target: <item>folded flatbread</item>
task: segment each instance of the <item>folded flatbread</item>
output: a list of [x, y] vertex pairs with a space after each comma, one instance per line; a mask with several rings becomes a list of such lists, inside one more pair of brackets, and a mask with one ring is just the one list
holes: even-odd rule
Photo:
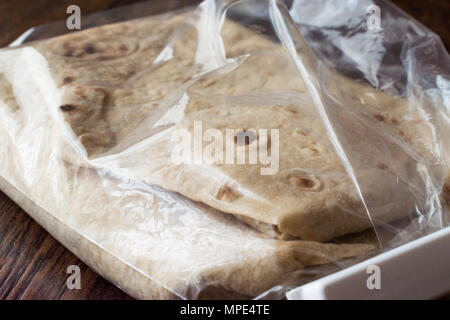
[[[207, 26], [201, 16], [180, 16], [144, 19], [96, 28], [40, 42], [33, 45], [47, 60], [53, 77], [61, 90], [61, 101], [53, 106], [56, 118], [62, 117], [74, 144], [64, 157], [68, 162], [84, 166], [106, 166], [138, 180], [157, 185], [236, 216], [260, 230], [285, 239], [298, 238], [306, 240], [327, 241], [339, 236], [364, 230], [375, 224], [383, 224], [412, 214], [426, 199], [427, 187], [417, 165], [432, 159], [436, 151], [433, 133], [423, 115], [412, 113], [407, 99], [387, 94], [339, 75], [334, 75], [339, 86], [334, 95], [345, 91], [349, 106], [359, 103], [359, 110], [345, 106], [337, 115], [346, 135], [340, 137], [350, 148], [349, 152], [355, 172], [355, 180], [350, 176], [334, 148], [297, 71], [281, 45], [227, 19], [220, 32]], [[185, 130], [193, 135], [195, 121], [202, 123], [203, 130], [218, 129], [226, 137], [226, 129], [237, 129], [238, 134], [224, 139], [238, 149], [255, 147], [261, 142], [256, 133], [259, 129], [279, 129], [279, 167], [274, 175], [261, 175], [262, 164], [242, 164], [174, 163], [171, 157], [176, 144], [172, 138], [175, 130]], [[246, 136], [244, 145], [238, 145], [238, 135]], [[269, 138], [262, 146], [270, 150], [273, 145]]]
[[[171, 68], [166, 62], [156, 66], [151, 63], [159, 53], [156, 45], [163, 42], [181, 21], [180, 17], [171, 18], [166, 16], [106, 26], [17, 48], [0, 50], [0, 188], [22, 207], [57, 239], [99, 273], [135, 297], [148, 299], [187, 298], [243, 298], [254, 297], [275, 286], [300, 279], [303, 269], [365, 254], [375, 247], [369, 244], [325, 244], [307, 241], [281, 241], [259, 232], [233, 217], [146, 182], [157, 177], [150, 174], [158, 163], [164, 164], [167, 158], [152, 160], [147, 168], [140, 148], [133, 152], [127, 168], [120, 168], [120, 161], [99, 156], [134, 139], [144, 119], [159, 111], [158, 106], [162, 97], [189, 77], [182, 65], [191, 63], [182, 59]], [[164, 139], [158, 139], [170, 131], [159, 131], [149, 138], [158, 142], [155, 148], [163, 146]], [[151, 82], [143, 71], [149, 69], [156, 76]], [[94, 160], [87, 162], [86, 156]], [[131, 151], [134, 147], [119, 153]]]

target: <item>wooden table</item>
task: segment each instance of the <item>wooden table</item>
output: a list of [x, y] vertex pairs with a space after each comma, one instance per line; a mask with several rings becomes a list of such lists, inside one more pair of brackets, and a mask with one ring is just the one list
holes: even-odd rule
[[[60, 244], [0, 191], [0, 299], [132, 299], [128, 295], [96, 274]], [[84, 14], [138, 2], [138, 0], [74, 0], [13, 0], [15, 1], [0, 1], [0, 19], [1, 23], [0, 40], [0, 47], [5, 46], [30, 27], [51, 21], [55, 21], [66, 18], [66, 8], [71, 4], [78, 4]], [[450, 38], [448, 18], [450, 11], [450, 0], [393, 0], [396, 4], [441, 36], [448, 50], [450, 46]], [[82, 290], [68, 290], [66, 284], [67, 277], [66, 270], [69, 265], [78, 265], [81, 270]], [[155, 0], [155, 6], [162, 5], [163, 1]]]

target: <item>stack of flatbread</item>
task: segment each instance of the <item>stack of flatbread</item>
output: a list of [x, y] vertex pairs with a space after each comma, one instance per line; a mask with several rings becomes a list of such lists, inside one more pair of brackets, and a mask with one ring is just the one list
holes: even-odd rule
[[[417, 173], [417, 159], [433, 159], [426, 120], [404, 116], [410, 114], [407, 99], [389, 95], [342, 77], [341, 88], [364, 104], [357, 116], [390, 136], [391, 154], [355, 155], [351, 157], [358, 168], [357, 176], [372, 214], [370, 218], [358, 191], [328, 137], [327, 132], [297, 71], [282, 46], [228, 19], [217, 32], [200, 27], [198, 15], [160, 16], [98, 27], [0, 52], [0, 187], [63, 244], [103, 276], [137, 298], [163, 299], [172, 298], [253, 298], [274, 287], [297, 282], [302, 276], [302, 270], [373, 253], [375, 244], [331, 242], [338, 237], [367, 230], [375, 223], [387, 223], [414, 213], [425, 186]], [[279, 133], [279, 164], [276, 174], [262, 175], [263, 164], [187, 163], [173, 163], [172, 153], [176, 143], [172, 135], [178, 130], [194, 135], [195, 122], [202, 122], [203, 130], [217, 129], [233, 147], [248, 149], [258, 144], [269, 149], [276, 142], [269, 137], [263, 141], [257, 133], [262, 129], [277, 129]], [[244, 140], [225, 135], [228, 128], [246, 136]], [[407, 144], [409, 152], [400, 152]], [[362, 143], [354, 136], [353, 144]]]

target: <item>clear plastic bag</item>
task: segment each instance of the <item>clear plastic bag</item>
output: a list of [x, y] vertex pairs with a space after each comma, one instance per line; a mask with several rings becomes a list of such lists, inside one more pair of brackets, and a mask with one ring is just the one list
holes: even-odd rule
[[[438, 37], [385, 1], [213, 1], [207, 0], [198, 5], [155, 15], [148, 3], [94, 15], [84, 20], [86, 30], [50, 38], [63, 33], [63, 23], [41, 26], [30, 31], [10, 48], [0, 50], [0, 188], [70, 250], [106, 278], [136, 298], [283, 298], [286, 290], [448, 225], [447, 205], [450, 198], [449, 155], [449, 58]], [[371, 29], [367, 23], [371, 11], [381, 9], [380, 29]], [[178, 3], [169, 1], [171, 9]]]

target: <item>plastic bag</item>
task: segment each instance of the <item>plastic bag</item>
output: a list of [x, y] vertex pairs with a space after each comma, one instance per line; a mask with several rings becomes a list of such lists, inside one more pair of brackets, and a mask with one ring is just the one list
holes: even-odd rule
[[[448, 225], [449, 177], [449, 145], [445, 138], [449, 130], [448, 56], [438, 37], [386, 2], [358, 1], [207, 1], [197, 6], [153, 16], [147, 3], [87, 17], [87, 26], [105, 25], [0, 51], [0, 188], [63, 244], [102, 275], [136, 298], [282, 298], [286, 290]], [[42, 39], [62, 33], [61, 23], [34, 28], [17, 42]], [[379, 28], [372, 29], [368, 21], [379, 8], [382, 14]]]

